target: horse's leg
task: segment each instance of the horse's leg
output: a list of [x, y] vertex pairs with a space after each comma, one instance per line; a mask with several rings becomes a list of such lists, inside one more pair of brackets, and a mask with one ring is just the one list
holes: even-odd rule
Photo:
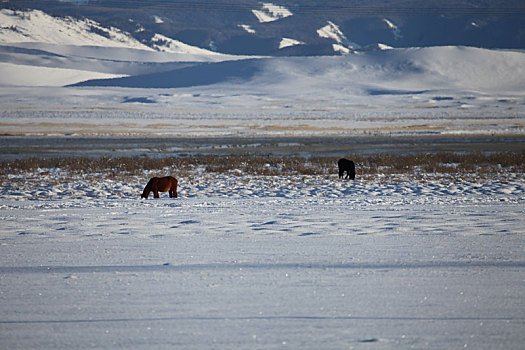
[[154, 189], [154, 198], [160, 198], [159, 195], [158, 189]]

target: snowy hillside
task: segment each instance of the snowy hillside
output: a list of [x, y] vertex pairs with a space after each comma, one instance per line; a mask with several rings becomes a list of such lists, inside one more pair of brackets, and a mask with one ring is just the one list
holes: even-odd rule
[[[82, 86], [113, 86], [143, 88], [170, 88], [203, 86], [235, 81], [240, 84], [249, 84], [250, 89], [277, 89], [288, 94], [298, 86], [311, 87], [312, 91], [342, 89], [346, 93], [361, 95], [376, 94], [380, 91], [396, 93], [407, 91], [417, 92], [459, 89], [463, 91], [522, 91], [524, 66], [523, 53], [452, 47], [391, 50], [387, 52], [364, 52], [338, 58], [322, 57], [300, 58], [270, 58], [241, 60], [246, 57], [223, 55], [188, 45], [156, 33], [148, 46], [134, 39], [130, 34], [113, 27], [104, 27], [89, 19], [77, 20], [70, 17], [56, 18], [37, 10], [20, 12], [5, 9], [0, 11], [1, 32], [0, 63], [3, 73], [0, 81], [1, 85], [47, 85], [39, 79], [38, 67], [45, 67], [40, 75], [45, 76], [52, 70], [54, 79], [46, 83], [51, 86], [72, 84], [76, 78], [60, 79], [60, 75], [69, 76], [76, 70], [93, 74], [78, 74], [77, 81], [120, 76], [130, 76], [123, 79], [86, 82]], [[332, 41], [335, 51], [347, 54], [361, 48], [347, 37], [335, 23], [330, 21], [316, 31], [318, 36]], [[287, 9], [265, 3], [262, 9], [276, 21], [293, 15]], [[279, 48], [305, 45], [305, 43], [291, 38], [281, 38]], [[390, 29], [397, 32], [398, 27], [389, 20], [383, 19]], [[216, 62], [212, 64], [198, 64], [198, 62]], [[33, 83], [24, 76], [35, 78]], [[235, 60], [235, 62], [221, 63], [226, 60]], [[386, 47], [378, 44], [377, 49]]]
[[[384, 50], [332, 57], [281, 57], [220, 60], [221, 56], [192, 56], [119, 48], [73, 47], [19, 44], [0, 47], [0, 104], [4, 123], [0, 130], [5, 133], [33, 134], [39, 130], [52, 133], [85, 132], [74, 123], [79, 117], [85, 123], [86, 116], [71, 114], [61, 121], [63, 127], [36, 128], [34, 123], [40, 121], [54, 122], [43, 113], [34, 121], [35, 113], [21, 111], [28, 108], [47, 109], [125, 109], [134, 108], [152, 111], [146, 119], [141, 113], [103, 113], [107, 120], [103, 122], [94, 114], [92, 133], [108, 130], [104, 124], [119, 120], [119, 133], [143, 133], [204, 136], [209, 135], [359, 135], [368, 133], [391, 134], [423, 133], [446, 134], [480, 133], [485, 134], [520, 134], [525, 132], [525, 53], [460, 47], [445, 47]], [[18, 123], [23, 114], [33, 123]]]
[[[224, 129], [213, 127], [213, 132], [230, 134], [299, 133], [357, 134], [372, 132], [388, 133], [427, 132], [441, 133], [472, 132], [514, 134], [524, 131], [525, 53], [519, 51], [482, 49], [469, 47], [389, 48], [378, 44], [375, 49], [361, 48], [334, 22], [323, 22], [316, 26], [315, 36], [333, 44], [333, 48], [346, 54], [339, 56], [291, 57], [272, 57], [227, 55], [191, 46], [157, 33], [151, 36], [146, 45], [134, 39], [130, 33], [86, 19], [76, 20], [71, 17], [57, 18], [36, 10], [23, 13], [5, 9], [0, 11], [4, 25], [0, 33], [0, 105], [9, 108], [3, 112], [3, 119], [15, 120], [20, 117], [18, 109], [33, 106], [40, 108], [141, 108], [212, 113], [223, 113], [222, 117], [208, 115], [204, 118], [190, 119], [190, 130], [175, 130], [200, 135], [214, 125], [232, 126]], [[277, 18], [272, 22], [260, 22], [261, 27], [293, 20], [296, 14], [289, 15], [284, 9], [265, 6], [263, 10]], [[278, 45], [282, 51], [308, 46], [306, 42], [286, 36], [279, 38]], [[237, 124], [219, 120], [240, 112], [245, 114]], [[391, 31], [398, 33], [399, 26], [391, 19], [381, 22]], [[4, 132], [32, 133], [32, 131], [5, 125]], [[259, 128], [253, 128], [253, 118], [245, 113], [259, 115]], [[246, 29], [257, 32], [263, 27], [237, 28], [250, 36]], [[293, 125], [296, 116], [302, 116], [300, 125]], [[325, 119], [324, 128], [317, 125], [319, 119]], [[128, 114], [120, 118], [136, 118]], [[305, 118], [303, 113], [313, 114]]]
[[[18, 13], [31, 8], [58, 16], [64, 23], [76, 18], [95, 33], [105, 36], [117, 36], [118, 32], [128, 33], [140, 44], [154, 49], [159, 35], [196, 47], [224, 53], [244, 55], [281, 55], [288, 56], [337, 55], [356, 48], [383, 45], [394, 47], [447, 46], [471, 46], [489, 48], [525, 49], [525, 38], [522, 24], [525, 18], [525, 9], [519, 0], [471, 2], [466, 0], [452, 1], [432, 1], [409, 0], [390, 2], [383, 0], [371, 0], [364, 2], [343, 2], [335, 0], [311, 0], [307, 2], [240, 0], [201, 2], [188, 2], [156, 0], [145, 0], [140, 2], [108, 1], [72, 1], [49, 0], [45, 1], [0, 1], [0, 8], [16, 9]], [[318, 31], [328, 26], [332, 27], [327, 29], [341, 38], [345, 36], [350, 43], [342, 43], [331, 35], [319, 36]], [[290, 38], [303, 44], [281, 46], [282, 38]], [[9, 26], [2, 21], [3, 31], [9, 30]]]
[[172, 62], [187, 61], [191, 62], [236, 59], [240, 57], [225, 55], [188, 45], [157, 33], [151, 38], [149, 46], [137, 41], [131, 34], [113, 27], [104, 27], [92, 20], [67, 17], [61, 18], [51, 16], [39, 10], [17, 11], [2, 9], [0, 13], [0, 22], [2, 26], [0, 33], [0, 84], [20, 86], [61, 86], [91, 79], [119, 77], [167, 69], [159, 66], [158, 62]]
[[280, 19], [292, 16], [292, 12], [287, 9], [287, 8], [270, 3], [263, 3], [261, 10], [252, 10], [253, 13], [261, 23], [271, 22], [276, 21]]
[[146, 50], [152, 49], [142, 44], [128, 34], [116, 28], [105, 28], [96, 22], [88, 19], [75, 19], [70, 17], [60, 18], [51, 16], [39, 10], [34, 10], [25, 12], [8, 10], [5, 9], [0, 11], [0, 22], [2, 26], [0, 33], [0, 42], [5, 43], [28, 42], [36, 42], [65, 45], [92, 46], [103, 46], [132, 48]]
[[339, 28], [339, 27], [330, 21], [329, 21], [327, 25], [319, 29], [317, 32], [320, 37], [334, 40], [337, 44], [333, 44], [334, 50], [343, 53], [349, 53], [353, 46], [347, 47], [343, 45], [349, 43], [348, 40]]
[[11, 44], [11, 43], [30, 42], [49, 44], [84, 46], [117, 47], [151, 51], [199, 55], [216, 55], [216, 53], [188, 45], [160, 34], [155, 34], [151, 40], [151, 46], [142, 43], [135, 39], [131, 34], [114, 27], [105, 27], [95, 21], [88, 19], [77, 19], [70, 17], [59, 18], [51, 16], [39, 10], [23, 11], [16, 11], [5, 9], [0, 11], [0, 22], [2, 27], [0, 31], [0, 43]]
[[[172, 88], [222, 84], [229, 89], [237, 89], [231, 84], [248, 87], [251, 91], [277, 89], [282, 95], [296, 96], [325, 91], [341, 91], [341, 95], [373, 95], [420, 94], [426, 92], [445, 91], [519, 93], [525, 88], [525, 53], [486, 50], [471, 48], [443, 47], [438, 48], [403, 49], [391, 50], [338, 57], [286, 58], [272, 58], [254, 59], [197, 65], [154, 74], [118, 79], [90, 81], [78, 85], [83, 86], [108, 86], [146, 88]], [[299, 92], [296, 87], [304, 89]]]

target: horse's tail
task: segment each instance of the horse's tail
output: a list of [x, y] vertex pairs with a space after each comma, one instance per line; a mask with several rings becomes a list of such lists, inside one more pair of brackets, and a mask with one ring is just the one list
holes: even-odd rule
[[170, 177], [170, 183], [171, 185], [170, 188], [172, 192], [173, 190], [174, 196], [176, 199], [178, 196], [177, 192], [178, 180], [175, 178], [171, 176]]

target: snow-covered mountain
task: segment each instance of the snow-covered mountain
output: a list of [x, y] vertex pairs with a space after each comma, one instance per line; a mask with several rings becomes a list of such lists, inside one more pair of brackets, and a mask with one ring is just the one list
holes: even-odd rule
[[[461, 86], [468, 89], [493, 90], [497, 88], [513, 90], [523, 88], [524, 65], [523, 54], [467, 48], [448, 47], [420, 49], [399, 49], [384, 53], [371, 52], [350, 40], [335, 22], [329, 21], [316, 30], [318, 37], [332, 42], [333, 51], [351, 56], [340, 58], [260, 58], [253, 56], [235, 56], [222, 54], [186, 44], [158, 33], [154, 34], [146, 44], [135, 39], [132, 34], [112, 26], [106, 27], [93, 20], [51, 16], [39, 10], [19, 11], [4, 9], [0, 11], [0, 21], [3, 25], [0, 35], [0, 68], [2, 85], [68, 85], [87, 81], [81, 85], [140, 87], [145, 88], [173, 88], [217, 84], [234, 80], [250, 84], [261, 81], [261, 86], [271, 85], [288, 86], [293, 85], [329, 88], [339, 86], [346, 91], [356, 91], [360, 94], [375, 90], [433, 90]], [[261, 10], [275, 21], [284, 20], [294, 15], [284, 8], [265, 3]], [[280, 40], [280, 49], [298, 46], [306, 46], [305, 42], [285, 37]], [[384, 23], [394, 32], [399, 29], [392, 21], [384, 19]], [[392, 49], [386, 45], [378, 44], [372, 49], [379, 50]]]
[[360, 49], [360, 45], [359, 45], [348, 40], [347, 38], [338, 26], [332, 22], [328, 21], [327, 25], [317, 30], [318, 35], [322, 38], [333, 40], [336, 43], [332, 44], [334, 52], [338, 52], [343, 54], [347, 54], [352, 50]]
[[0, 33], [0, 43], [7, 44], [11, 43], [30, 42], [48, 44], [84, 46], [116, 47], [152, 51], [201, 55], [217, 55], [214, 52], [188, 45], [160, 34], [155, 34], [151, 39], [150, 46], [140, 42], [129, 33], [114, 27], [104, 27], [99, 23], [90, 19], [78, 19], [71, 17], [54, 17], [39, 10], [19, 11], [4, 9], [0, 11], [0, 22], [2, 26]]
[[[374, 90], [433, 90], [461, 86], [473, 90], [522, 89], [525, 73], [523, 53], [492, 51], [479, 49], [450, 47], [419, 49], [398, 49], [383, 53], [371, 52], [349, 39], [336, 23], [328, 21], [316, 30], [318, 37], [332, 42], [334, 52], [351, 55], [339, 59], [326, 57], [316, 58], [260, 58], [253, 56], [235, 56], [222, 54], [186, 44], [158, 33], [154, 34], [147, 42], [138, 41], [132, 34], [112, 26], [107, 27], [88, 18], [55, 17], [38, 10], [18, 11], [3, 9], [0, 13], [2, 28], [0, 32], [0, 68], [2, 72], [1, 85], [68, 85], [95, 79], [111, 79], [85, 82], [81, 85], [141, 87], [146, 88], [172, 88], [216, 84], [233, 80], [251, 84], [257, 81], [264, 85], [299, 86], [336, 86], [361, 93]], [[289, 19], [295, 15], [284, 7], [263, 3], [256, 17], [262, 23]], [[278, 45], [282, 49], [308, 44], [293, 38], [283, 37]], [[395, 33], [399, 28], [390, 20], [384, 19], [384, 24]], [[376, 44], [375, 50], [392, 49], [386, 45]]]
[[0, 22], [2, 26], [0, 32], [0, 84], [15, 86], [61, 86], [92, 79], [123, 77], [138, 74], [145, 74], [180, 67], [181, 62], [210, 62], [244, 58], [240, 56], [226, 55], [189, 45], [157, 33], [152, 36], [147, 44], [138, 41], [132, 34], [111, 26], [106, 27], [90, 19], [79, 19], [71, 17], [54, 17], [39, 10], [17, 11], [3, 8], [0, 12]]
[[[422, 46], [471, 46], [489, 48], [525, 49], [525, 36], [522, 23], [525, 19], [525, 9], [519, 0], [487, 0], [474, 4], [466, 0], [452, 1], [436, 1], [404, 0], [391, 3], [384, 0], [375, 0], [350, 2], [311, 0], [307, 2], [242, 0], [177, 2], [150, 0], [126, 2], [105, 0], [81, 1], [50, 0], [37, 1], [0, 1], [0, 8], [9, 8], [20, 12], [36, 9], [53, 15], [54, 21], [85, 28], [90, 32], [117, 39], [123, 32], [128, 33], [137, 43], [158, 50], [171, 50], [181, 42], [195, 47], [223, 53], [246, 55], [301, 55], [305, 56], [342, 54], [363, 47], [373, 47], [388, 46], [396, 48]], [[2, 18], [1, 25], [3, 34], [18, 28], [19, 39], [26, 40], [23, 30], [27, 29]], [[159, 38], [169, 38], [176, 41], [177, 45], [171, 44], [159, 45]], [[77, 23], [69, 23], [73, 18], [79, 19]], [[56, 39], [65, 39], [58, 32]]]
[[[31, 10], [23, 11], [19, 10], [1, 9], [0, 14], [0, 22], [2, 26], [0, 32], [0, 43], [19, 43], [23, 42], [64, 45], [112, 47], [128, 48], [141, 50], [185, 54], [212, 56], [218, 54], [214, 51], [192, 46], [158, 33], [154, 33], [146, 40], [139, 41], [133, 34], [112, 26], [106, 27], [95, 21], [87, 18], [61, 17], [52, 16], [40, 10]], [[360, 48], [360, 46], [348, 40], [337, 25], [328, 20], [327, 25], [317, 30], [318, 37], [333, 42], [333, 53], [348, 53], [352, 50]], [[260, 10], [253, 10], [252, 12], [260, 23], [274, 22], [293, 15], [290, 11], [285, 8], [268, 3], [264, 3]], [[278, 50], [299, 45], [305, 45], [305, 42], [291, 38], [284, 37], [279, 41]], [[240, 25], [248, 34], [256, 34], [255, 30], [249, 25]], [[133, 33], [140, 33], [147, 30], [140, 25]], [[155, 16], [156, 23], [164, 23], [160, 17]]]
[[263, 3], [260, 10], [252, 10], [252, 12], [257, 18], [260, 23], [273, 22], [283, 18], [285, 18], [293, 15], [292, 12], [285, 7], [276, 5], [271, 3]]
[[[150, 20], [158, 25], [159, 32], [153, 32], [134, 21], [126, 20], [135, 30], [126, 32], [116, 21], [111, 26], [87, 17], [53, 16], [39, 10], [22, 11], [6, 9], [0, 10], [0, 106], [14, 107], [41, 106], [83, 108], [101, 107], [122, 108], [131, 104], [148, 104], [148, 108], [223, 110], [240, 110], [265, 113], [269, 110], [291, 111], [356, 110], [381, 111], [382, 116], [393, 113], [408, 115], [414, 110], [457, 115], [476, 110], [475, 115], [510, 115], [514, 120], [501, 126], [510, 132], [520, 127], [525, 107], [525, 53], [519, 50], [498, 50], [459, 46], [396, 48], [379, 42], [364, 46], [359, 43], [357, 31], [343, 29], [344, 23], [336, 19], [308, 22], [314, 37], [329, 49], [326, 55], [303, 57], [313, 46], [311, 36], [281, 35], [278, 24], [287, 22], [300, 26], [305, 24], [294, 22], [302, 11], [282, 6], [274, 7], [264, 3], [248, 7], [253, 22], [245, 21], [246, 17], [235, 18], [235, 30], [244, 34], [236, 39], [240, 48], [245, 37], [252, 38], [254, 43], [260, 43], [256, 36], [275, 26], [274, 37], [265, 39], [269, 45], [276, 45], [277, 55], [231, 55], [197, 47], [163, 34], [162, 26], [171, 20], [160, 11]], [[408, 35], [397, 18], [390, 16], [379, 20], [387, 33], [401, 40]], [[262, 22], [252, 11], [254, 7], [275, 20]]]
[[525, 53], [498, 51], [461, 47], [437, 47], [429, 48], [394, 49], [381, 52], [373, 51], [339, 57], [281, 57], [237, 60], [225, 62], [203, 63], [150, 74], [144, 74], [116, 79], [95, 80], [79, 83], [80, 86], [132, 87], [137, 88], [170, 88], [216, 86], [217, 90], [226, 91], [232, 89], [232, 84], [251, 91], [269, 91], [273, 89], [283, 95], [292, 96], [323, 94], [323, 91], [340, 91], [341, 95], [359, 96], [417, 95], [426, 92], [453, 91], [493, 93], [518, 93], [525, 90]]

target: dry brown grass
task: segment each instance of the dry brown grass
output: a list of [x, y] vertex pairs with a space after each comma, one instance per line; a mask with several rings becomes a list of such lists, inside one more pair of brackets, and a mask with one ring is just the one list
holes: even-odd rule
[[[50, 169], [63, 169], [78, 175], [99, 174], [105, 177], [140, 176], [147, 172], [170, 173], [180, 176], [193, 172], [199, 169], [208, 173], [275, 176], [290, 175], [329, 175], [337, 173], [337, 157], [314, 157], [310, 158], [242, 155], [224, 156], [203, 156], [153, 158], [145, 157], [114, 157], [92, 158], [79, 157], [57, 158], [34, 158], [0, 162], [0, 175], [5, 176], [22, 172], [45, 172]], [[447, 174], [476, 174], [481, 176], [501, 173], [507, 171], [521, 173], [525, 173], [525, 153], [514, 153], [508, 152], [491, 154], [475, 153], [440, 153], [418, 154], [379, 154], [346, 156], [356, 162], [356, 171], [358, 175], [388, 174], [422, 174], [426, 173]]]

